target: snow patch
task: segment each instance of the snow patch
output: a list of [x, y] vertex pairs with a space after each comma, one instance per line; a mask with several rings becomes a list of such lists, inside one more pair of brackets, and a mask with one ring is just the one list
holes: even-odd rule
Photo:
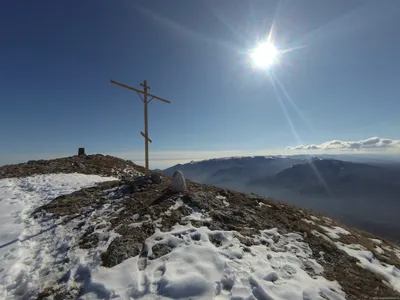
[[371, 241], [377, 244], [382, 244], [382, 241], [379, 239], [370, 238]]
[[258, 202], [258, 203], [260, 207], [265, 206], [271, 208], [272, 206], [268, 204], [266, 204], [262, 202]]
[[348, 235], [352, 234], [348, 231], [338, 226], [330, 227], [332, 228], [328, 227], [325, 226], [319, 225], [326, 233], [330, 238], [334, 239], [338, 239], [340, 238], [339, 234]]
[[400, 292], [400, 270], [396, 268], [396, 266], [380, 262], [374, 255], [374, 254], [362, 246], [357, 244], [349, 244], [347, 245], [340, 242], [336, 242], [337, 247], [343, 250], [349, 255], [358, 259], [359, 261], [359, 265], [364, 268], [383, 277], [385, 281], [389, 283], [392, 288], [399, 292]]
[[182, 206], [183, 206], [184, 203], [183, 202], [181, 198], [178, 198], [173, 206], [170, 207], [169, 210], [176, 210]]
[[189, 215], [182, 218], [182, 220], [203, 221], [211, 222], [212, 220], [208, 215], [208, 214], [201, 211], [193, 210], [193, 212]]
[[[156, 245], [163, 245], [168, 248], [170, 252], [158, 258], [148, 261], [146, 269], [138, 268], [140, 257], [133, 257], [110, 269], [102, 267], [93, 270], [88, 291], [99, 286], [104, 287], [109, 298], [130, 299], [227, 299], [322, 299], [345, 299], [345, 295], [337, 281], [329, 281], [319, 275], [323, 269], [312, 257], [312, 252], [308, 245], [302, 241], [301, 235], [293, 233], [280, 235], [276, 228], [260, 232], [259, 239], [271, 240], [271, 245], [257, 245], [248, 247], [242, 244], [235, 236], [235, 232], [227, 231], [212, 231], [206, 227], [196, 228], [189, 225], [175, 225], [170, 232], [157, 232], [146, 241], [150, 250]], [[82, 299], [96, 299], [96, 295], [92, 292], [87, 292]], [[305, 271], [309, 265], [314, 270], [314, 274], [310, 274]], [[270, 237], [279, 236], [279, 243], [274, 243]]]
[[303, 221], [310, 224], [315, 225], [315, 222], [307, 219], [302, 219]]
[[131, 167], [127, 167], [123, 170], [122, 174], [125, 175], [127, 174], [133, 176], [133, 177], [137, 177], [144, 176], [145, 174], [136, 170], [135, 168]]

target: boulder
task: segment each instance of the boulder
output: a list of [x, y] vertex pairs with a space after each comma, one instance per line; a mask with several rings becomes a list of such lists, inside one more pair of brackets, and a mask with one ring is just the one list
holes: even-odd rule
[[136, 192], [137, 190], [137, 186], [134, 181], [129, 181], [124, 183], [118, 188], [118, 192], [122, 194], [131, 194]]
[[154, 184], [159, 184], [161, 183], [161, 179], [160, 175], [154, 173], [150, 175], [151, 179]]
[[171, 192], [185, 192], [186, 190], [186, 184], [185, 180], [184, 175], [181, 171], [177, 170], [173, 173], [172, 180]]
[[152, 182], [152, 181], [150, 177], [151, 176], [145, 175], [147, 176], [142, 176], [137, 178], [134, 180], [134, 184], [138, 187], [139, 187], [153, 183]]

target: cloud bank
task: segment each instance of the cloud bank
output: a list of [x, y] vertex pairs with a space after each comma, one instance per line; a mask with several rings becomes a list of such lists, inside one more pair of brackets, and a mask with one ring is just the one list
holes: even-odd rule
[[387, 150], [389, 149], [400, 150], [400, 140], [389, 139], [376, 137], [373, 137], [368, 139], [356, 141], [346, 141], [336, 140], [328, 141], [324, 143], [316, 145], [317, 144], [306, 145], [290, 146], [285, 149], [289, 150], [305, 151], [312, 150], [339, 150], [344, 151], [381, 150]]

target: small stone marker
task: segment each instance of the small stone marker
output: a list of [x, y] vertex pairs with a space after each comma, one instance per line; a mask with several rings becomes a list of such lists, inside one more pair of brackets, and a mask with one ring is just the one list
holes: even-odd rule
[[78, 156], [85, 156], [85, 148], [78, 148]]
[[185, 192], [186, 190], [186, 184], [185, 180], [184, 175], [181, 171], [177, 170], [173, 173], [172, 180], [172, 184], [171, 191], [174, 192]]

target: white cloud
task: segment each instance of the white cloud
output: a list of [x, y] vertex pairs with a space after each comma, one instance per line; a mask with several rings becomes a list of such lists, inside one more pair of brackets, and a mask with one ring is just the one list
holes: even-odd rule
[[400, 140], [387, 139], [383, 138], [376, 137], [372, 137], [364, 140], [356, 141], [344, 141], [336, 140], [328, 141], [318, 145], [313, 144], [309, 145], [290, 146], [285, 149], [289, 150], [317, 150], [321, 151], [328, 150], [353, 151], [358, 151], [381, 150], [400, 150]]

